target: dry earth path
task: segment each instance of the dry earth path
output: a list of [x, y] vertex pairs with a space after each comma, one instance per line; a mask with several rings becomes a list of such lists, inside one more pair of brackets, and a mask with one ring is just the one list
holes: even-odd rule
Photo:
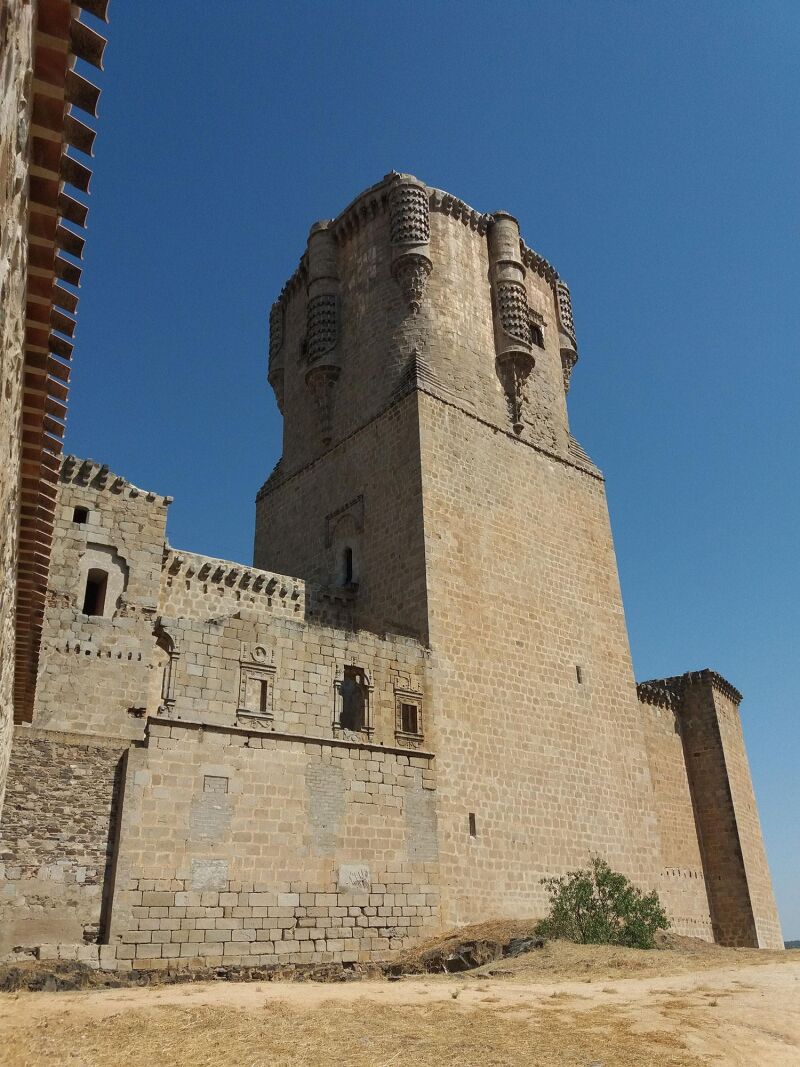
[[62, 993], [0, 994], [0, 1062], [7, 1066], [146, 1067], [311, 1067], [334, 1064], [346, 1067], [429, 1067], [509, 1065], [575, 1067], [691, 1067], [705, 1063], [745, 1067], [800, 1067], [800, 958], [757, 965], [748, 963], [670, 975], [538, 981], [512, 974], [493, 978], [475, 975], [407, 978], [396, 982], [368, 981], [342, 984], [290, 983], [215, 983]]

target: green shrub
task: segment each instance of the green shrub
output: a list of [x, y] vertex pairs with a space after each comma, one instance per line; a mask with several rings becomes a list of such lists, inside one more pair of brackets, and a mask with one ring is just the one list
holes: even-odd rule
[[597, 856], [591, 856], [589, 868], [572, 871], [559, 878], [553, 877], [542, 879], [550, 900], [550, 914], [536, 926], [536, 936], [564, 939], [579, 943], [624, 945], [630, 947], [653, 948], [655, 931], [668, 928], [670, 923], [655, 891], [645, 895], [623, 875], [612, 870], [606, 861]]

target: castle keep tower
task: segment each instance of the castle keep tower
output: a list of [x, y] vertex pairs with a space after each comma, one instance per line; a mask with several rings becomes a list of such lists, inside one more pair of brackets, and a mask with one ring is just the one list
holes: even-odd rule
[[[566, 397], [577, 354], [569, 291], [552, 266], [521, 242], [517, 221], [507, 213], [479, 214], [457, 199], [406, 175], [392, 174], [357, 198], [337, 219], [313, 226], [306, 254], [271, 311], [269, 379], [285, 417], [283, 458], [258, 495], [254, 563], [336, 588], [352, 599], [356, 627], [413, 634], [432, 649], [427, 698], [434, 711], [430, 738], [437, 762], [439, 847], [446, 922], [542, 910], [541, 876], [585, 862], [589, 851], [598, 851], [642, 885], [657, 885], [661, 874], [660, 842], [641, 711], [637, 701], [602, 476], [569, 433]], [[709, 926], [705, 891], [700, 881], [682, 912]]]
[[61, 463], [33, 723], [15, 731], [2, 828], [5, 861], [0, 870], [0, 953], [35, 945], [41, 958], [77, 959], [116, 970], [377, 961], [432, 932], [465, 922], [545, 913], [541, 878], [576, 867], [597, 851], [644, 888], [657, 887], [676, 931], [729, 945], [783, 946], [742, 734], [738, 691], [710, 669], [634, 684], [602, 475], [570, 434], [566, 399], [577, 350], [568, 289], [553, 268], [521, 241], [517, 221], [507, 213], [483, 214], [408, 175], [390, 174], [335, 219], [312, 226], [305, 255], [270, 314], [269, 380], [284, 416], [284, 455], [258, 495], [254, 567], [171, 547], [165, 536], [169, 498], [140, 488], [102, 464], [67, 456]]

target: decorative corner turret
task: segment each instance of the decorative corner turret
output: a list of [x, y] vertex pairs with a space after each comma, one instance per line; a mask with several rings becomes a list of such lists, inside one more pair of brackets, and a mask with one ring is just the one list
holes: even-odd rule
[[524, 282], [525, 268], [522, 262], [518, 221], [512, 216], [502, 211], [493, 215], [487, 231], [489, 255], [497, 373], [505, 391], [513, 430], [518, 435], [523, 429], [522, 412], [525, 401], [525, 387], [535, 364], [531, 339], [531, 319]]
[[276, 301], [272, 306], [269, 319], [269, 352], [268, 381], [274, 392], [279, 410], [284, 414], [284, 357], [283, 350], [284, 328], [284, 309], [281, 301]]
[[334, 388], [341, 371], [339, 347], [339, 279], [337, 261], [337, 247], [333, 231], [329, 222], [319, 222], [312, 227], [308, 242], [307, 329], [303, 352], [306, 367], [305, 382], [312, 394], [317, 408], [323, 444], [328, 445], [332, 438], [332, 423]]
[[570, 290], [563, 280], [558, 279], [555, 283], [556, 303], [558, 312], [560, 352], [565, 393], [569, 392], [570, 382], [572, 371], [578, 359], [577, 344], [575, 332]]
[[432, 270], [432, 262], [429, 256], [430, 229], [428, 192], [425, 185], [412, 176], [397, 175], [390, 188], [389, 199], [390, 226], [392, 249], [392, 274], [400, 287], [404, 300], [412, 315], [416, 315], [422, 306], [427, 280]]

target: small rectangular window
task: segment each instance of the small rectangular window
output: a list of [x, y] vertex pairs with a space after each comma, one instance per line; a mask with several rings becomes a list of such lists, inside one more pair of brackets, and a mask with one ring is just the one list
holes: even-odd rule
[[84, 507], [75, 507], [73, 513], [73, 522], [77, 524], [83, 524], [87, 522], [88, 518], [88, 509]]
[[98, 569], [91, 569], [88, 573], [85, 590], [82, 613], [88, 616], [100, 616], [104, 614], [108, 574]]
[[269, 682], [264, 680], [260, 681], [260, 687], [259, 710], [266, 713], [269, 709]]
[[418, 708], [414, 704], [403, 703], [401, 706], [401, 729], [402, 733], [415, 734], [419, 733], [419, 721]]
[[581, 665], [576, 665], [576, 672], [577, 682], [582, 685], [584, 678], [583, 669]]
[[476, 818], [475, 813], [470, 812], [468, 817], [469, 827], [469, 835], [472, 839], [477, 837], [476, 826]]

